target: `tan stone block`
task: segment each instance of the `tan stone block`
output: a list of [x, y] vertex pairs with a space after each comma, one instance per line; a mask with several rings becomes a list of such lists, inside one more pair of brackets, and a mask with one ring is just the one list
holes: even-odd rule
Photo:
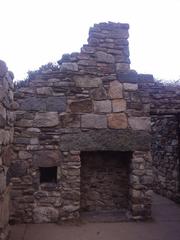
[[58, 125], [59, 124], [59, 120], [58, 115], [56, 112], [46, 112], [44, 113], [36, 113], [35, 118], [33, 123], [34, 127], [53, 127]]
[[121, 112], [126, 110], [126, 101], [123, 99], [116, 99], [112, 100], [112, 106], [113, 112]]
[[105, 100], [101, 101], [94, 101], [94, 111], [98, 113], [110, 113], [111, 111], [111, 101], [109, 100]]
[[119, 81], [115, 80], [115, 81], [110, 82], [109, 95], [110, 98], [113, 99], [123, 98], [122, 85]]
[[92, 102], [93, 101], [89, 100], [85, 99], [87, 100], [81, 100], [73, 102], [70, 103], [69, 106], [70, 111], [74, 113], [88, 113], [92, 112], [93, 106], [92, 107]]
[[128, 121], [130, 126], [133, 130], [150, 130], [151, 125], [150, 122], [150, 118], [148, 117], [129, 117]]
[[111, 113], [113, 114], [109, 114], [108, 117], [108, 126], [109, 128], [120, 129], [126, 129], [128, 126], [127, 122], [127, 118], [125, 114], [123, 113]]

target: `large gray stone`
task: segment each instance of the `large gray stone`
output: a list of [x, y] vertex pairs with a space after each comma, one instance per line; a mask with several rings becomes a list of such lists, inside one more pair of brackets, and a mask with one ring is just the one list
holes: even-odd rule
[[98, 87], [102, 84], [102, 80], [98, 77], [94, 77], [87, 75], [85, 76], [75, 76], [74, 78], [76, 86], [77, 87], [85, 88]]
[[84, 128], [107, 128], [107, 120], [105, 115], [89, 114], [84, 114], [86, 115], [82, 115], [81, 120], [81, 127]]
[[46, 109], [46, 102], [44, 98], [30, 97], [26, 97], [28, 98], [24, 98], [24, 99], [19, 101], [20, 106], [19, 109], [19, 110], [32, 111], [45, 111]]
[[46, 101], [46, 110], [49, 111], [54, 112], [52, 111], [63, 112], [66, 110], [66, 98], [64, 97], [48, 97]]
[[134, 130], [145, 130], [149, 131], [151, 126], [150, 119], [149, 117], [129, 117], [128, 119], [130, 127]]
[[60, 69], [61, 72], [71, 71], [74, 72], [78, 71], [78, 67], [77, 63], [65, 62], [61, 64]]
[[104, 100], [100, 101], [94, 101], [94, 111], [97, 113], [110, 113], [111, 111], [111, 101], [109, 100]]
[[52, 207], [44, 206], [46, 207], [38, 206], [34, 208], [33, 217], [35, 223], [38, 223], [57, 222], [59, 216], [59, 212], [58, 209], [56, 209]]
[[109, 54], [106, 53], [101, 51], [97, 51], [95, 54], [96, 58], [97, 58], [97, 62], [110, 63], [114, 63], [115, 61], [115, 59], [113, 55]]
[[60, 147], [62, 151], [68, 151], [72, 150], [83, 151], [103, 151], [107, 150], [114, 151], [146, 151], [150, 149], [150, 143], [151, 139], [150, 134], [149, 134], [145, 131], [120, 130], [116, 129], [117, 130], [109, 129], [95, 129], [93, 130], [89, 130], [85, 132], [80, 131], [74, 134], [66, 134], [62, 135], [61, 140]]
[[59, 124], [59, 120], [58, 115], [56, 112], [46, 112], [44, 113], [37, 113], [35, 114], [35, 118], [33, 122], [33, 126], [36, 127], [53, 127], [58, 125]]

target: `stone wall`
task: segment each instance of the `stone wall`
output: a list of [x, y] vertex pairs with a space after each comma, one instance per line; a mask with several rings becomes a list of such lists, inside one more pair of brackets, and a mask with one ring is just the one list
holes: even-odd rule
[[10, 164], [11, 159], [13, 155], [12, 147], [13, 137], [13, 128], [14, 116], [12, 111], [13, 103], [13, 73], [9, 72], [4, 62], [0, 60], [0, 239], [3, 240], [7, 238], [9, 234], [9, 224], [8, 226], [9, 218], [9, 195], [10, 187], [6, 180], [8, 168]]
[[178, 120], [176, 115], [163, 115], [159, 116], [153, 116], [152, 119], [152, 154], [153, 158], [154, 176], [154, 190], [162, 195], [175, 200], [177, 195], [179, 191], [179, 146], [178, 131]]
[[[11, 194], [12, 204], [11, 220], [18, 222], [54, 222], [79, 217], [81, 192], [80, 190], [81, 152], [88, 151], [110, 151], [133, 152], [129, 168], [129, 189], [128, 210], [131, 210], [132, 217], [136, 219], [150, 217], [151, 201], [152, 167], [150, 153], [150, 101], [148, 93], [143, 95], [140, 90], [143, 83], [153, 81], [153, 77], [149, 75], [140, 75], [130, 69], [128, 42], [128, 24], [102, 23], [90, 28], [88, 43], [82, 47], [81, 52], [64, 55], [59, 62], [59, 69], [51, 69], [34, 74], [23, 86], [16, 88], [15, 97], [17, 106], [15, 127], [14, 150], [17, 157], [12, 161], [8, 175], [12, 184], [12, 190]], [[56, 182], [41, 182], [41, 169], [47, 170], [53, 167], [57, 167]]]
[[151, 105], [150, 112], [151, 116], [152, 134], [152, 145], [151, 149], [153, 158], [154, 179], [154, 183], [153, 185], [156, 192], [174, 200], [178, 198], [180, 188], [180, 169], [179, 165], [180, 159], [180, 117], [180, 86], [171, 84], [170, 85], [157, 82], [148, 82], [145, 84], [141, 84], [141, 88], [142, 92], [146, 95], [148, 93], [151, 100]]

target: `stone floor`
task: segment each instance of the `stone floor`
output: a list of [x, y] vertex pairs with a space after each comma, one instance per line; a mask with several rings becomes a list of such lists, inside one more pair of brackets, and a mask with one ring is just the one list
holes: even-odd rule
[[121, 240], [119, 239], [128, 240], [180, 240], [180, 205], [177, 205], [171, 201], [157, 195], [154, 195], [153, 212], [153, 221], [149, 222], [133, 222], [125, 223], [127, 222], [105, 223], [90, 223], [75, 225], [40, 224], [35, 225], [31, 224], [24, 225], [18, 225], [12, 226], [11, 239], [10, 240], [61, 240], [61, 239], [66, 240]]

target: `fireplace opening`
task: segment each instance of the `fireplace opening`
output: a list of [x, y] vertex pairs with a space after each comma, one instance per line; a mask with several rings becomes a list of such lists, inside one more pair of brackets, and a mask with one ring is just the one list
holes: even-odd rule
[[98, 151], [96, 152], [81, 152], [81, 204], [81, 212], [96, 212], [109, 211], [126, 210], [128, 209], [129, 189], [129, 167], [132, 154], [131, 152], [105, 151]]

